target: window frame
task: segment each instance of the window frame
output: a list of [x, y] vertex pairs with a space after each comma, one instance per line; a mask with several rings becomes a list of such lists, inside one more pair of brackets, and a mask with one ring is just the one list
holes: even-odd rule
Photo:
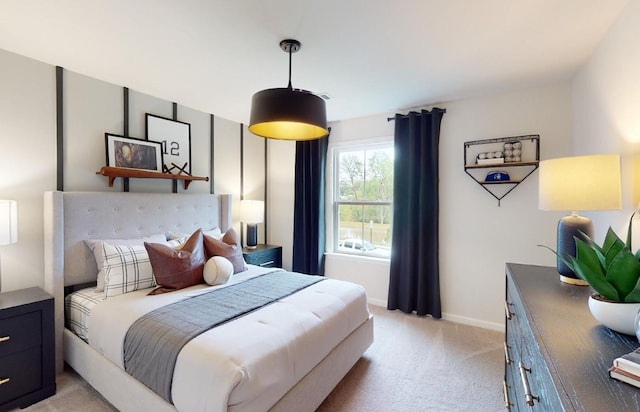
[[[339, 227], [340, 214], [339, 209], [341, 205], [364, 206], [388, 206], [390, 209], [390, 230], [393, 226], [393, 195], [389, 201], [369, 200], [341, 200], [339, 179], [340, 175], [340, 166], [339, 157], [341, 153], [362, 151], [365, 152], [380, 149], [394, 149], [393, 138], [389, 137], [382, 140], [371, 142], [360, 141], [356, 143], [344, 144], [332, 148], [332, 175], [331, 182], [332, 188], [331, 197], [332, 225], [332, 234], [331, 238], [332, 242], [331, 252], [344, 255], [390, 260], [390, 254], [388, 257], [374, 256], [355, 249], [351, 251], [340, 250]], [[363, 179], [366, 183], [366, 167], [365, 167]], [[361, 239], [363, 243], [367, 240]], [[361, 223], [364, 227], [365, 222]]]

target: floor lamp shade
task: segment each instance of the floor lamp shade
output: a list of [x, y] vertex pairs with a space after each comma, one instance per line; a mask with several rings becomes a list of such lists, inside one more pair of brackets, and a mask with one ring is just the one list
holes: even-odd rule
[[242, 200], [240, 206], [240, 213], [241, 221], [247, 225], [247, 235], [246, 246], [249, 248], [255, 248], [257, 245], [257, 224], [264, 222], [264, 202], [255, 200]]
[[[17, 206], [17, 202], [10, 200], [0, 200], [0, 245], [6, 245], [18, 242], [18, 229]], [[0, 264], [0, 291], [2, 290], [1, 267], [1, 261]]]
[[[586, 235], [593, 238], [593, 225], [590, 219], [579, 215], [577, 211], [592, 211], [621, 209], [622, 205], [621, 188], [620, 157], [616, 155], [591, 155], [560, 158], [541, 161], [539, 171], [539, 208], [543, 210], [564, 211], [572, 211], [571, 215], [563, 218], [559, 221], [557, 231], [557, 253], [561, 256], [567, 255], [575, 256], [575, 237], [582, 238]], [[574, 274], [572, 270], [563, 263], [562, 259], [557, 258], [557, 268], [563, 282], [577, 284], [587, 284]]]

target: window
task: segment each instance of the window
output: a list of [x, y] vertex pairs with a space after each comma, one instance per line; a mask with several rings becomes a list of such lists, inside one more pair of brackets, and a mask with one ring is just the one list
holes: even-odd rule
[[388, 144], [362, 147], [339, 148], [334, 151], [334, 227], [333, 236], [334, 252], [346, 253], [390, 259], [391, 243], [393, 184], [393, 144]]

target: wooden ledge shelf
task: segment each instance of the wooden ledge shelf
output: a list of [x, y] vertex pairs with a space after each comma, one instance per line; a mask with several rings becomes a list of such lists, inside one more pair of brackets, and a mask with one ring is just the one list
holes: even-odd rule
[[210, 177], [204, 177], [185, 175], [177, 175], [169, 173], [165, 173], [135, 169], [112, 167], [105, 166], [101, 168], [99, 172], [95, 173], [109, 178], [109, 187], [113, 187], [115, 179], [119, 177], [125, 179], [126, 183], [128, 178], [144, 178], [167, 179], [173, 180], [174, 182], [183, 181], [184, 188], [186, 191], [192, 181], [203, 181], [208, 182]]

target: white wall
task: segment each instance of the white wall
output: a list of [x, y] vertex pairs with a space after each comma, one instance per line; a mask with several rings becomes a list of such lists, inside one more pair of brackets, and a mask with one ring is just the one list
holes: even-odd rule
[[537, 245], [542, 244], [555, 248], [557, 220], [564, 214], [538, 210], [538, 171], [534, 173], [503, 199], [499, 208], [496, 200], [463, 171], [463, 142], [473, 140], [531, 134], [540, 134], [540, 160], [568, 155], [570, 150], [570, 86], [567, 81], [548, 86], [498, 95], [443, 104], [447, 111], [443, 118], [440, 142], [440, 268], [443, 314], [446, 319], [502, 330], [504, 321], [504, 262], [512, 262], [555, 266], [555, 255]]
[[[640, 197], [640, 185], [630, 172], [637, 170], [638, 143], [640, 139], [640, 84], [637, 80], [640, 64], [637, 46], [640, 42], [640, 0], [631, 0], [592, 57], [574, 80], [500, 95], [444, 103], [438, 106], [448, 109], [443, 119], [440, 148], [441, 226], [441, 291], [445, 318], [497, 329], [502, 328], [502, 302], [504, 298], [504, 261], [550, 265], [556, 264], [553, 255], [535, 245], [540, 244], [555, 245], [555, 224], [562, 214], [537, 211], [537, 172], [503, 199], [501, 206], [463, 171], [463, 141], [534, 133], [541, 134], [541, 159], [584, 153], [621, 152], [625, 157], [625, 211], [593, 214], [597, 237], [611, 222], [615, 228], [621, 227]], [[55, 67], [0, 50], [0, 141], [4, 150], [0, 170], [0, 198], [18, 199], [20, 219], [20, 243], [1, 247], [4, 291], [42, 285], [43, 256], [42, 192], [55, 189]], [[112, 127], [116, 133], [122, 128], [120, 88], [65, 71], [66, 88], [65, 115], [66, 127], [65, 180], [70, 190], [109, 190], [104, 178], [94, 175], [104, 156], [103, 133]], [[270, 140], [267, 144], [268, 211], [268, 243], [283, 245], [284, 267], [291, 268], [293, 222], [292, 217], [295, 143]], [[240, 198], [239, 141], [239, 123], [215, 118], [216, 143], [214, 160], [215, 193], [233, 193], [235, 201]], [[365, 285], [373, 303], [385, 304], [389, 269], [378, 261], [363, 262], [347, 258], [327, 256], [327, 276], [351, 279]], [[391, 136], [394, 124], [385, 120], [391, 113], [333, 123], [332, 141]], [[144, 136], [144, 111], [171, 117], [171, 103], [132, 91], [131, 104], [137, 113], [131, 120], [131, 133]], [[209, 150], [207, 132], [208, 114], [180, 107], [178, 119], [194, 123], [196, 162], [204, 162]], [[134, 191], [166, 191], [162, 183], [138, 183], [131, 184]], [[249, 141], [249, 156], [261, 156], [254, 141]], [[194, 183], [189, 190], [208, 191], [208, 186]], [[252, 188], [247, 195], [254, 197], [260, 193]]]
[[[570, 85], [568, 81], [542, 87], [493, 96], [445, 103], [436, 106], [447, 109], [443, 118], [440, 142], [440, 271], [443, 318], [456, 321], [501, 330], [503, 326], [504, 262], [512, 262], [555, 265], [553, 254], [535, 245], [542, 244], [554, 247], [557, 221], [563, 214], [538, 211], [537, 206], [537, 171], [504, 198], [499, 208], [497, 201], [463, 171], [463, 145], [464, 141], [531, 134], [540, 134], [541, 159], [568, 155], [570, 151]], [[352, 281], [364, 285], [372, 303], [386, 306], [389, 267], [387, 262], [328, 253], [326, 271], [328, 277]], [[386, 121], [388, 114], [334, 123], [329, 146], [364, 138], [370, 141], [393, 135], [393, 122]]]
[[[623, 200], [623, 211], [588, 215], [593, 219], [596, 232], [602, 240], [608, 226], [612, 226], [620, 236], [626, 236], [626, 225], [629, 217], [640, 201], [640, 83], [639, 79], [640, 67], [640, 53], [637, 48], [640, 43], [640, 0], [630, 0], [599, 46], [590, 59], [576, 75], [573, 84], [573, 111], [572, 115], [573, 135], [573, 148], [577, 154], [618, 153], [622, 156]], [[638, 239], [640, 228], [636, 222], [634, 239]]]
[[[3, 292], [33, 286], [43, 286], [44, 254], [43, 233], [43, 192], [56, 189], [56, 68], [0, 49], [0, 140], [3, 150], [0, 165], [0, 198], [18, 200], [19, 240], [15, 245], [0, 246], [2, 269]], [[110, 84], [76, 73], [65, 70], [63, 89], [64, 150], [63, 155], [64, 191], [122, 191], [122, 179], [117, 179], [113, 187], [109, 189], [107, 178], [95, 174], [106, 162], [104, 132], [124, 135], [124, 94], [122, 86]], [[243, 183], [246, 198], [259, 198], [264, 192], [265, 176], [264, 167], [265, 149], [263, 140], [245, 133], [244, 171], [240, 169], [242, 124], [215, 117], [214, 130], [214, 159], [211, 159], [211, 115], [178, 104], [177, 119], [191, 124], [191, 153], [192, 175], [209, 177], [213, 168], [215, 193], [228, 193], [233, 195], [234, 203], [233, 213], [235, 230], [240, 230], [238, 212]], [[145, 114], [149, 113], [172, 118], [173, 103], [129, 89], [129, 137], [145, 138]], [[130, 192], [172, 192], [172, 180], [150, 179], [130, 179]], [[210, 193], [211, 183], [197, 181], [191, 183], [187, 193]], [[185, 192], [182, 185], [178, 185], [178, 192]]]
[[18, 200], [18, 243], [0, 247], [2, 286], [3, 292], [29, 286], [43, 286], [43, 268], [44, 262], [42, 193], [47, 190], [54, 190], [56, 186], [55, 165], [55, 138], [56, 134], [55, 109], [55, 68], [51, 66], [7, 52], [0, 52], [0, 139], [0, 198]]

